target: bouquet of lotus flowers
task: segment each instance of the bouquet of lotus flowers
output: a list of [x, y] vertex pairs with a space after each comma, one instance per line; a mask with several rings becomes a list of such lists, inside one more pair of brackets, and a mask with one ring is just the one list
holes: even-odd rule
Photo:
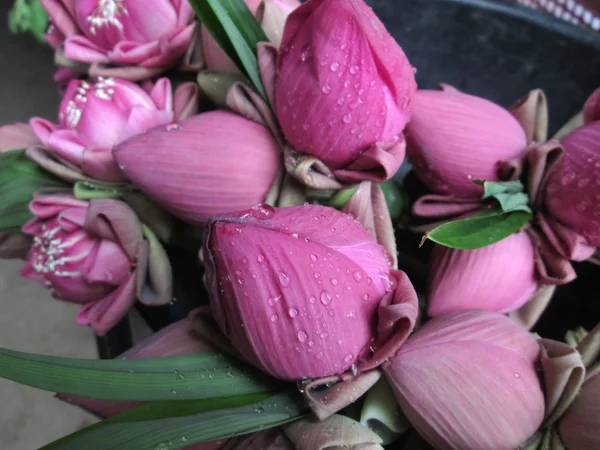
[[[580, 115], [549, 139], [546, 98], [541, 90], [531, 91], [509, 109], [444, 84], [437, 90], [417, 90], [414, 65], [364, 0], [40, 0], [50, 22], [45, 38], [56, 53], [56, 80], [63, 92], [56, 122], [36, 117], [0, 128], [0, 257], [24, 259], [21, 275], [48, 288], [55, 299], [82, 305], [74, 321], [103, 336], [139, 305], [149, 308], [170, 304], [178, 275], [168, 249], [177, 246], [200, 262], [196, 277], [203, 280], [187, 317], [165, 327], [113, 360], [84, 360], [0, 350], [0, 376], [57, 393], [57, 397], [96, 414], [102, 421], [45, 446], [49, 449], [333, 450], [337, 449], [578, 450], [600, 448], [600, 327], [572, 330], [561, 343], [530, 332], [559, 286], [576, 278], [573, 261], [597, 262], [600, 239], [600, 89], [591, 94]], [[426, 267], [416, 266], [414, 256], [427, 249], [398, 252], [397, 245], [413, 236], [432, 251]], [[409, 170], [420, 180], [417, 194], [404, 180]]]

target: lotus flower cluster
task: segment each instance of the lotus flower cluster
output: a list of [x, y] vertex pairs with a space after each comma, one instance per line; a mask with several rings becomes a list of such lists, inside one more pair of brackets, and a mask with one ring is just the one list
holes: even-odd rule
[[[465, 94], [444, 85], [440, 91], [418, 91], [413, 100], [413, 119], [408, 127], [408, 153], [419, 177], [433, 193], [420, 198], [413, 207], [414, 215], [436, 221], [467, 217], [483, 210], [487, 206], [481, 199], [484, 190], [474, 180], [507, 181], [523, 174], [527, 186], [530, 205], [534, 210], [534, 220], [531, 226], [492, 245], [476, 250], [459, 250], [441, 247], [434, 248], [428, 287], [428, 314], [432, 316], [455, 311], [481, 309], [506, 313], [517, 310], [531, 299], [535, 303], [514, 317], [526, 326], [533, 326], [553, 291], [547, 287], [568, 282], [577, 276], [568, 260], [580, 261], [591, 257], [599, 243], [595, 234], [598, 228], [595, 198], [599, 193], [594, 165], [599, 151], [594, 137], [595, 121], [570, 133], [559, 141], [543, 142], [546, 136], [547, 116], [543, 94], [536, 90], [509, 111], [484, 99]], [[587, 103], [587, 117], [592, 117], [595, 94]], [[529, 173], [522, 174], [525, 165]]]
[[[197, 0], [191, 3], [204, 23], [198, 23], [187, 0], [41, 0], [52, 21], [46, 37], [55, 50], [63, 92], [56, 123], [40, 117], [0, 128], [0, 256], [26, 259], [21, 275], [46, 287], [55, 299], [81, 305], [76, 321], [104, 336], [136, 307], [163, 306], [143, 316], [164, 318], [162, 312], [187, 309], [188, 319], [172, 323], [119, 356], [100, 377], [94, 362], [72, 365], [77, 386], [57, 379], [51, 359], [27, 356], [27, 382], [34, 386], [61, 386], [59, 397], [104, 418], [124, 414], [93, 429], [94, 434], [116, 429], [111, 446], [126, 434], [132, 447], [144, 429], [144, 449], [157, 436], [166, 436], [185, 422], [190, 434], [155, 446], [204, 450], [380, 450], [415, 441], [398, 439], [406, 431], [435, 449], [498, 450], [546, 445], [556, 435], [570, 448], [597, 448], [599, 328], [575, 346], [538, 338], [527, 331], [548, 301], [554, 287], [576, 277], [570, 261], [588, 259], [600, 244], [600, 107], [600, 89], [590, 97], [583, 110], [585, 124], [557, 140], [546, 140], [547, 116], [543, 94], [536, 90], [510, 110], [445, 85], [438, 91], [416, 90], [415, 69], [398, 43], [364, 0], [253, 0], [224, 2]], [[407, 154], [428, 194], [414, 202], [412, 215], [431, 223], [469, 217], [490, 207], [479, 180], [494, 182], [523, 181], [532, 219], [522, 230], [479, 250], [460, 250], [438, 246], [432, 252], [426, 290], [417, 295], [408, 258], [397, 251], [397, 230], [411, 223], [404, 212], [391, 211], [389, 186]], [[0, 373], [17, 380], [22, 361], [11, 353], [0, 352]], [[272, 414], [261, 407], [267, 394], [292, 400], [284, 413]], [[211, 369], [198, 368], [206, 361], [220, 361]], [[197, 71], [197, 84], [182, 72]], [[31, 368], [43, 362], [43, 377]], [[81, 369], [94, 376], [79, 381]]]

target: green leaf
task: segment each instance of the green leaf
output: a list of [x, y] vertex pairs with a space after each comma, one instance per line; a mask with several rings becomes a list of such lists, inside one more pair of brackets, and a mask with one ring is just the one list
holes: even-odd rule
[[29, 32], [35, 36], [40, 41], [45, 42], [44, 36], [47, 29], [49, 20], [46, 12], [39, 0], [16, 0], [8, 16], [9, 29], [12, 33]]
[[34, 162], [26, 158], [24, 150], [14, 150], [0, 154], [0, 231], [11, 232], [19, 231], [22, 225], [32, 217], [28, 206], [36, 191], [43, 188], [53, 188], [67, 186], [62, 181], [45, 171]]
[[144, 405], [79, 431], [46, 446], [41, 450], [78, 450], [84, 448], [88, 450], [98, 450], [179, 449], [198, 443], [252, 433], [283, 424], [300, 418], [304, 413], [294, 395], [285, 393], [263, 399], [249, 396], [209, 402], [156, 402]]
[[267, 97], [259, 75], [256, 53], [257, 42], [268, 40], [262, 29], [243, 0], [190, 0], [191, 5], [199, 19], [226, 54], [233, 60], [243, 73], [247, 75], [259, 93], [265, 98]]
[[531, 219], [532, 214], [524, 211], [504, 212], [498, 208], [494, 208], [482, 213], [464, 219], [446, 223], [427, 233], [425, 237], [441, 245], [452, 248], [466, 250], [472, 250], [484, 247], [495, 243], [522, 229], [522, 227]]
[[507, 212], [516, 211], [533, 212], [529, 206], [529, 200], [528, 196], [524, 191], [524, 187], [520, 180], [516, 180], [503, 182], [493, 182], [478, 180], [474, 183], [484, 186], [484, 192], [483, 199], [487, 199], [491, 198], [496, 200], [502, 211]]
[[135, 360], [91, 360], [55, 357], [18, 352], [0, 348], [0, 376], [27, 385], [50, 391], [99, 399], [122, 400], [142, 400], [204, 399], [270, 392], [280, 389], [280, 383], [232, 358], [219, 353], [209, 352], [160, 358], [154, 358]]

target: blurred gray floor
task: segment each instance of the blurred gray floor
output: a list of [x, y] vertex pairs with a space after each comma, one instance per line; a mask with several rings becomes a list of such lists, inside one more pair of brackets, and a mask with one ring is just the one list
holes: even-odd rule
[[[78, 327], [73, 319], [78, 307], [53, 300], [46, 289], [18, 276], [23, 263], [18, 261], [0, 261], [0, 346], [18, 350], [53, 355], [92, 358], [97, 357], [94, 336], [90, 329]], [[27, 36], [13, 36], [8, 33], [6, 15], [12, 1], [4, 0], [0, 2], [0, 96], [0, 125], [25, 120], [32, 116], [41, 116], [55, 121], [59, 97], [51, 76], [54, 71], [50, 49]], [[32, 450], [94, 422], [92, 416], [53, 398], [53, 394], [0, 379], [0, 450]]]

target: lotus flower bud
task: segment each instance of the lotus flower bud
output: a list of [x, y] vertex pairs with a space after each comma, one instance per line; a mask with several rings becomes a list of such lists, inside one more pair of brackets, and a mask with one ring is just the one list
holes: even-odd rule
[[419, 177], [431, 191], [463, 197], [480, 197], [483, 193], [482, 187], [473, 183], [477, 179], [492, 181], [498, 181], [496, 166], [499, 161], [515, 158], [522, 154], [528, 145], [524, 129], [510, 112], [495, 104], [482, 98], [465, 94], [446, 86], [440, 91], [421, 90], [414, 95], [412, 105], [413, 117], [407, 128], [407, 153]]
[[534, 337], [504, 316], [496, 313], [480, 311], [465, 311], [436, 317], [422, 327], [402, 346], [398, 354], [383, 366], [401, 408], [420, 435], [436, 449], [514, 450], [536, 431], [544, 419], [544, 396], [536, 370], [539, 347]]
[[370, 353], [370, 346], [376, 347], [376, 315], [383, 298], [398, 284], [392, 275], [383, 249], [353, 217], [331, 208], [312, 205], [274, 209], [264, 204], [252, 209], [210, 218], [205, 235], [204, 256], [210, 300], [216, 322], [235, 348], [251, 363], [278, 379], [295, 380], [341, 374], [352, 366], [360, 364]]
[[31, 119], [30, 125], [40, 141], [57, 156], [82, 170], [85, 174], [97, 179], [107, 181], [116, 181], [124, 179], [111, 154], [111, 148], [126, 139], [154, 127], [171, 122], [174, 118], [172, 93], [169, 80], [165, 78], [159, 80], [149, 93], [138, 86], [128, 81], [110, 78], [100, 78], [92, 82], [74, 80], [70, 82], [60, 106], [59, 117], [60, 123], [56, 125], [44, 119], [38, 118]]
[[203, 225], [211, 215], [248, 208], [264, 201], [280, 165], [280, 151], [276, 141], [265, 127], [230, 112], [215, 111], [194, 116], [178, 123], [156, 128], [123, 143], [114, 150], [114, 156], [126, 177], [135, 183], [142, 191], [166, 210], [185, 221], [195, 225]]
[[545, 204], [550, 213], [562, 223], [586, 238], [589, 244], [596, 247], [600, 246], [600, 121], [595, 121], [575, 130], [563, 138], [560, 142], [564, 148], [564, 156], [550, 173], [545, 189]]
[[162, 72], [183, 56], [192, 39], [194, 32], [193, 12], [188, 2], [183, 0], [82, 0], [76, 1], [40, 0], [51, 20], [51, 26], [46, 36], [47, 40], [55, 49], [64, 42], [65, 56], [73, 61], [89, 64], [139, 66], [130, 71], [120, 71], [124, 75], [129, 73], [128, 79], [144, 79]]
[[536, 290], [538, 284], [535, 277], [535, 261], [533, 244], [527, 233], [516, 233], [492, 245], [475, 250], [459, 250], [437, 245], [432, 254], [428, 286], [428, 315], [433, 316], [458, 311], [481, 309], [504, 313], [516, 310], [530, 299]]
[[[278, 72], [275, 89], [275, 99], [277, 115], [286, 139], [298, 151], [315, 156], [327, 164], [330, 169], [341, 169], [358, 160], [367, 149], [379, 142], [390, 142], [398, 139], [410, 117], [410, 100], [416, 88], [413, 69], [403, 51], [373, 12], [362, 0], [313, 0], [297, 8], [288, 18], [277, 60]], [[404, 155], [398, 160], [398, 167]]]
[[[201, 35], [204, 60], [207, 68], [211, 70], [229, 72], [239, 72], [235, 64], [221, 48], [208, 31], [205, 26], [201, 26]], [[245, 0], [246, 4], [254, 15], [262, 1], [262, 0]]]
[[[39, 283], [50, 289], [54, 298], [83, 305], [77, 316], [77, 322], [81, 325], [91, 325], [98, 334], [102, 335], [123, 318], [138, 297], [148, 303], [163, 304], [171, 301], [171, 283], [170, 266], [163, 249], [155, 242], [143, 240], [142, 225], [129, 207], [121, 201], [102, 199], [85, 202], [68, 195], [36, 196], [29, 206], [35, 217], [24, 225], [22, 231], [33, 236], [33, 245], [29, 253], [27, 265], [21, 270], [21, 275]], [[145, 298], [142, 293], [148, 288], [157, 288], [156, 298]], [[148, 279], [154, 286], [146, 286]]]

